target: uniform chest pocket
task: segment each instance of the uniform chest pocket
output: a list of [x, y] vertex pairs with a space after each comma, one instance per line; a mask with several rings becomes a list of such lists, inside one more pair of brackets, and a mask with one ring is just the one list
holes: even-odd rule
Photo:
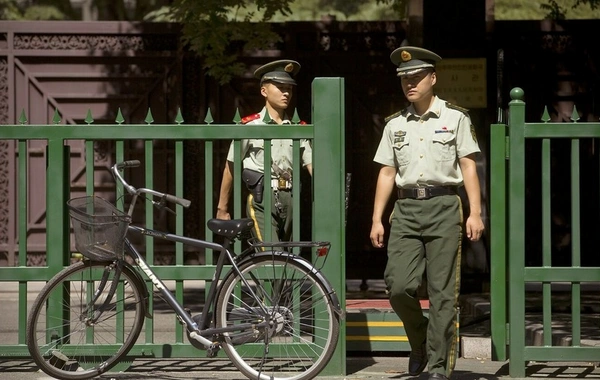
[[456, 159], [456, 138], [455, 134], [451, 133], [441, 133], [435, 135], [432, 140], [432, 150], [435, 157], [437, 161], [452, 161]]
[[408, 137], [404, 136], [400, 141], [395, 141], [393, 145], [394, 152], [395, 158], [399, 166], [404, 166], [408, 164], [410, 160], [410, 145]]
[[248, 149], [246, 155], [252, 157], [256, 164], [260, 166], [264, 165], [264, 140], [258, 139], [250, 139]]

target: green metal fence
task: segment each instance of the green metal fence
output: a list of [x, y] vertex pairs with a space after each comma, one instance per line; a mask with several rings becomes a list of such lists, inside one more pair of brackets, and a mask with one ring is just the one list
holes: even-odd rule
[[[581, 284], [600, 281], [600, 267], [581, 266], [582, 251], [581, 220], [582, 207], [587, 207], [581, 201], [581, 166], [583, 162], [580, 150], [583, 139], [600, 139], [600, 122], [577, 123], [579, 117], [575, 108], [570, 123], [551, 123], [547, 110], [543, 113], [541, 123], [525, 123], [524, 92], [519, 87], [511, 90], [508, 125], [496, 124], [491, 126], [491, 241], [492, 269], [491, 276], [492, 338], [494, 359], [499, 360], [510, 358], [510, 377], [524, 377], [526, 364], [530, 361], [558, 361], [597, 362], [600, 357], [600, 346], [586, 346], [582, 344], [581, 323], [582, 313]], [[553, 266], [551, 254], [552, 229], [551, 224], [551, 182], [567, 181], [570, 189], [570, 197], [563, 200], [570, 205], [571, 217], [571, 267]], [[532, 169], [539, 172], [540, 183], [536, 184], [541, 190], [535, 201], [540, 203], [541, 214], [531, 216], [527, 223], [539, 223], [541, 230], [541, 266], [526, 266], [526, 241], [532, 237], [526, 235], [526, 170], [534, 161], [542, 164]], [[571, 333], [572, 339], [570, 347], [553, 345], [552, 285], [557, 283], [570, 284]], [[541, 283], [543, 344], [538, 346], [526, 345], [526, 303], [526, 284]], [[552, 146], [560, 141], [570, 141], [570, 175], [551, 178]], [[528, 143], [536, 139], [541, 145], [539, 158], [529, 163], [526, 155]], [[583, 252], [594, 256], [597, 252]], [[599, 173], [591, 173], [596, 179]]]
[[[270, 139], [294, 139], [294, 153], [299, 157], [301, 139], [311, 139], [313, 144], [312, 215], [311, 236], [313, 240], [331, 242], [332, 248], [323, 271], [334, 287], [345, 308], [345, 200], [344, 83], [342, 78], [315, 78], [312, 87], [312, 124], [277, 127], [272, 125], [246, 127], [234, 124], [222, 125], [212, 124], [190, 125], [177, 116], [174, 124], [165, 125], [153, 124], [150, 110], [145, 124], [124, 124], [119, 116], [115, 125], [93, 125], [93, 115], [88, 115], [85, 125], [61, 125], [58, 113], [52, 125], [27, 125], [23, 116], [20, 124], [0, 126], [0, 139], [17, 140], [19, 152], [17, 178], [8, 179], [16, 184], [18, 195], [19, 262], [17, 267], [0, 268], [0, 284], [8, 282], [18, 283], [18, 344], [0, 344], [0, 357], [28, 357], [25, 336], [28, 285], [33, 281], [47, 281], [70, 262], [70, 229], [66, 202], [70, 197], [69, 180], [69, 140], [84, 140], [86, 148], [86, 192], [90, 194], [94, 191], [94, 141], [115, 140], [115, 161], [127, 160], [125, 142], [129, 140], [143, 141], [145, 181], [142, 187], [153, 188], [153, 171], [163, 169], [163, 163], [153, 162], [153, 140], [168, 140], [174, 143], [175, 196], [185, 197], [183, 182], [185, 175], [183, 170], [184, 140], [204, 140], [205, 220], [215, 216], [212, 188], [219, 184], [214, 183], [214, 141], [219, 140], [233, 140], [238, 149], [242, 138], [262, 138], [266, 140], [265, 156], [270, 157]], [[27, 143], [31, 140], [45, 140], [47, 144], [46, 196], [47, 200], [46, 267], [30, 267], [26, 266], [27, 240], [27, 188], [28, 184]], [[175, 341], [168, 344], [154, 342], [154, 331], [156, 327], [151, 319], [146, 319], [144, 344], [133, 348], [133, 354], [155, 357], [204, 357], [205, 353], [194, 348], [185, 339], [183, 328], [174, 317]], [[184, 265], [183, 246], [175, 244], [175, 265], [152, 266], [162, 280], [174, 281], [177, 300], [183, 302], [184, 281], [189, 280], [211, 280], [215, 269], [210, 259], [205, 266]], [[323, 375], [345, 374], [345, 328], [342, 323], [337, 351]], [[242, 204], [241, 163], [238, 158], [234, 164], [233, 217], [242, 217]], [[183, 234], [184, 210], [178, 205], [174, 233]], [[148, 263], [153, 263], [154, 247], [149, 238], [145, 252]], [[153, 208], [150, 204], [145, 211], [146, 224], [151, 226], [154, 219]], [[300, 212], [294, 214], [294, 237], [300, 236]], [[299, 186], [294, 186], [294, 207], [300, 208]], [[300, 159], [294, 159], [294, 172], [300, 172]], [[212, 239], [212, 233], [206, 228], [203, 238]], [[268, 197], [264, 203], [270, 206]]]

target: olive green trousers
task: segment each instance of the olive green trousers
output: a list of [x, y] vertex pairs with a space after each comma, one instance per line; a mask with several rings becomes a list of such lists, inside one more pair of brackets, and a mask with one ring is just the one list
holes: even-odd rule
[[[439, 373], [450, 377], [457, 358], [458, 335], [457, 326], [458, 300], [460, 288], [460, 261], [462, 234], [462, 205], [458, 195], [445, 195], [424, 200], [400, 199], [396, 200], [391, 220], [390, 237], [388, 243], [388, 260], [384, 275], [391, 306], [402, 321], [411, 346], [414, 349], [426, 342], [429, 361], [428, 365], [429, 373]], [[424, 316], [420, 303], [416, 296], [419, 288], [422, 284], [424, 273], [427, 279], [427, 292], [430, 305], [428, 318]]]
[[[293, 204], [292, 191], [278, 191], [272, 190], [271, 218], [267, 222], [271, 227], [271, 241], [290, 241], [292, 237]], [[265, 242], [265, 218], [264, 205], [255, 201], [253, 195], [249, 194], [247, 201], [247, 215], [254, 221], [253, 236]]]

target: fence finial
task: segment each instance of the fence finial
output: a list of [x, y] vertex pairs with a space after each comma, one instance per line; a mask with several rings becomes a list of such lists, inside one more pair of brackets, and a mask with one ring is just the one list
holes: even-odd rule
[[23, 125], [24, 124], [26, 124], [28, 120], [27, 119], [25, 112], [25, 110], [23, 109], [19, 118], [19, 123]]
[[115, 121], [119, 125], [123, 123], [125, 120], [122, 114], [120, 107], [118, 109], [117, 115]]
[[184, 121], [181, 111], [180, 107], [178, 107], [177, 116], [176, 114], [175, 122], [179, 125], [183, 123]]
[[58, 110], [56, 107], [55, 110], [54, 115], [52, 121], [55, 124], [59, 124], [61, 120], [59, 115]]
[[94, 120], [93, 119], [92, 114], [90, 109], [88, 109], [86, 117], [84, 120], [88, 125], [92, 123], [93, 123]]
[[571, 116], [570, 119], [571, 121], [576, 122], [580, 119], [580, 115], [579, 115], [575, 105], [574, 106], [573, 111]]
[[542, 114], [541, 120], [544, 122], [549, 122], [551, 119], [548, 110], [547, 106], [545, 106], [544, 109], [543, 116]]
[[146, 117], [144, 121], [148, 124], [152, 124], [154, 121], [153, 117], [152, 116], [151, 110], [149, 107], [148, 110]]
[[291, 122], [295, 124], [299, 124], [301, 120], [299, 117], [297, 110], [295, 107], [294, 112]]
[[207, 124], [209, 124], [213, 123], [214, 119], [213, 118], [209, 107], [207, 111], [206, 118], [205, 116], [204, 122]]
[[515, 87], [510, 91], [510, 95], [512, 100], [521, 101], [525, 100], [524, 99], [524, 93], [523, 89], [519, 88], [520, 87]]
[[236, 108], [236, 112], [232, 121], [236, 124], [240, 124], [241, 122], [241, 115], [239, 111], [239, 108]]
[[263, 121], [265, 124], [269, 124], [273, 121], [272, 120], [270, 116], [268, 111], [266, 112], [265, 113], [265, 117], [264, 115]]

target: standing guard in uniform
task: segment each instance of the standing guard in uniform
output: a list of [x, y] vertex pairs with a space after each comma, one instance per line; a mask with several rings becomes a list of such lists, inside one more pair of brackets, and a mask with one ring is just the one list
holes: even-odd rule
[[[384, 247], [384, 228], [382, 221], [384, 210], [392, 194], [398, 194], [390, 220], [391, 227], [387, 250], [388, 259], [384, 275], [391, 306], [403, 322], [411, 348], [408, 373], [417, 377], [428, 365], [429, 379], [446, 380], [452, 374], [457, 356], [457, 312], [460, 287], [460, 261], [463, 230], [471, 241], [478, 241], [485, 227], [481, 217], [480, 185], [476, 168], [475, 157], [480, 151], [472, 123], [465, 109], [453, 105], [438, 98], [433, 90], [436, 80], [435, 63], [441, 60], [440, 56], [428, 50], [416, 47], [401, 47], [391, 53], [391, 61], [396, 65], [403, 92], [411, 105], [388, 118], [374, 161], [382, 165], [378, 176], [370, 236], [373, 247]], [[417, 295], [426, 272], [427, 290], [430, 305], [428, 318], [424, 316]], [[461, 201], [457, 191], [463, 184], [468, 198], [470, 213], [464, 223]]]
[[[265, 222], [271, 224], [273, 238], [277, 237], [281, 241], [290, 241], [292, 237], [292, 222], [293, 218], [292, 201], [292, 176], [293, 144], [292, 139], [271, 140], [272, 164], [267, 158], [268, 172], [264, 167], [264, 139], [243, 139], [241, 143], [241, 154], [243, 166], [242, 178], [251, 191], [247, 201], [247, 216], [254, 220], [253, 235], [263, 241]], [[260, 93], [265, 99], [265, 106], [260, 112], [241, 118], [244, 125], [268, 124], [292, 124], [286, 111], [292, 98], [292, 91], [296, 83], [293, 77], [300, 71], [300, 63], [290, 60], [278, 60], [262, 66], [254, 72], [254, 76], [260, 80]], [[228, 205], [232, 190], [233, 178], [232, 171], [234, 156], [234, 147], [232, 141], [223, 174], [216, 217], [220, 219], [230, 219]], [[308, 140], [301, 140], [302, 164], [312, 176], [312, 149]], [[272, 217], [265, 216], [262, 200], [262, 191], [268, 191], [272, 190]], [[263, 176], [266, 172], [270, 173], [266, 180]], [[297, 178], [295, 185], [300, 184]], [[296, 173], [298, 179], [300, 174]]]

